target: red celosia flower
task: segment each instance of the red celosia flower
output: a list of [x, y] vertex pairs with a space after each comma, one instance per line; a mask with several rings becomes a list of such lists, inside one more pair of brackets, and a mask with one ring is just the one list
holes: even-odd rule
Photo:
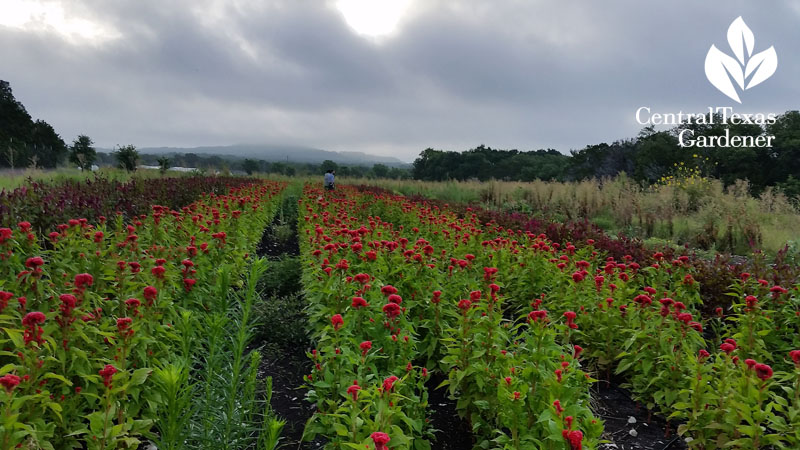
[[136, 309], [137, 308], [141, 305], [141, 301], [135, 298], [130, 298], [125, 301], [126, 305], [130, 308]]
[[556, 369], [555, 372], [556, 377], [557, 375], [557, 380], [559, 383], [562, 382], [562, 373], [563, 373], [561, 369]]
[[331, 322], [334, 328], [334, 330], [338, 331], [344, 324], [341, 314], [336, 314], [331, 317]]
[[27, 268], [34, 269], [39, 267], [43, 265], [44, 264], [44, 260], [40, 257], [32, 257], [27, 259], [25, 265]]
[[372, 342], [370, 341], [364, 341], [360, 344], [360, 348], [362, 351], [362, 356], [365, 356], [372, 347]]
[[575, 312], [571, 311], [567, 311], [562, 315], [566, 318], [568, 327], [571, 329], [576, 329], [578, 328], [577, 324], [574, 323], [574, 319], [578, 316]]
[[461, 299], [458, 304], [458, 308], [462, 310], [462, 312], [466, 313], [470, 308], [472, 305], [471, 301], [466, 299]]
[[353, 277], [355, 281], [361, 284], [365, 284], [369, 282], [371, 278], [369, 274], [363, 273], [359, 273]]
[[8, 394], [11, 394], [14, 389], [20, 382], [20, 377], [14, 374], [7, 374], [0, 378], [0, 383], [5, 389]]
[[26, 314], [22, 320], [22, 323], [25, 328], [23, 337], [25, 345], [33, 341], [42, 344], [43, 342], [42, 336], [43, 330], [40, 325], [44, 323], [47, 317], [41, 312], [31, 312]]
[[392, 375], [384, 380], [383, 383], [383, 391], [386, 392], [391, 392], [393, 388], [394, 384], [399, 378], [396, 376]]
[[158, 293], [156, 288], [152, 286], [149, 286], [145, 287], [143, 292], [145, 300], [147, 301], [148, 305], [152, 305], [157, 296], [157, 292]]
[[389, 295], [387, 300], [392, 303], [398, 304], [398, 305], [402, 303], [402, 297], [396, 294], [392, 294], [390, 295]]
[[164, 276], [166, 269], [162, 266], [156, 266], [151, 269], [151, 273], [158, 279], [162, 279]]
[[99, 371], [99, 375], [103, 378], [103, 382], [107, 389], [112, 389], [112, 379], [114, 374], [117, 373], [117, 369], [113, 365], [109, 364]]
[[698, 360], [701, 362], [705, 361], [710, 356], [709, 352], [704, 349], [701, 349], [698, 354]]
[[381, 288], [381, 293], [385, 295], [385, 296], [389, 296], [398, 292], [398, 290], [394, 287], [390, 285], [386, 285]]
[[[141, 269], [141, 264], [137, 262], [133, 261], [135, 262], [129, 262], [128, 265], [133, 273], [138, 273]], [[152, 273], [155, 275], [155, 272]]]
[[745, 360], [745, 363], [749, 369], [753, 369], [754, 367], [757, 363], [755, 360], [749, 358]]
[[567, 440], [570, 444], [571, 450], [582, 450], [582, 446], [583, 434], [580, 430], [572, 430], [567, 433]]
[[15, 295], [12, 292], [0, 291], [0, 312], [2, 312], [8, 305], [9, 300]]
[[87, 273], [83, 273], [75, 276], [74, 281], [75, 287], [79, 289], [83, 289], [87, 287], [91, 287], [93, 284], [93, 276]]
[[358, 385], [357, 381], [354, 381], [354, 384], [348, 387], [347, 390], [347, 394], [351, 395], [354, 402], [357, 401], [357, 397], [358, 393], [361, 389], [362, 388]]
[[734, 351], [736, 347], [733, 345], [729, 343], [724, 343], [720, 345], [720, 349], [727, 354], [729, 354], [733, 351]]
[[128, 317], [118, 318], [116, 324], [117, 324], [118, 332], [124, 337], [128, 337], [134, 334], [134, 330], [129, 327], [132, 325], [132, 319]]
[[363, 297], [353, 297], [352, 300], [351, 306], [356, 309], [358, 309], [362, 307], [366, 307], [369, 305]]
[[373, 432], [370, 437], [373, 441], [375, 445], [375, 450], [388, 450], [388, 447], [386, 445], [390, 440], [388, 434], [381, 432]]
[[800, 350], [793, 350], [789, 352], [789, 355], [792, 360], [797, 367], [800, 368]]
[[514, 391], [513, 396], [515, 401], [520, 399], [521, 395], [522, 394], [518, 391]]
[[441, 298], [442, 292], [438, 290], [437, 290], [433, 292], [433, 297], [431, 300], [432, 303], [437, 304], [439, 303]]
[[383, 311], [388, 318], [392, 319], [400, 315], [402, 310], [398, 304], [394, 303], [388, 303], [383, 307]]
[[768, 380], [773, 376], [773, 372], [772, 368], [768, 365], [764, 364], [756, 364], [755, 369], [757, 377], [764, 381]]
[[184, 287], [186, 291], [186, 292], [190, 292], [196, 283], [196, 279], [186, 278], [184, 279], [183, 280]]
[[582, 347], [578, 345], [574, 345], [574, 354], [573, 356], [576, 360], [584, 349]]
[[583, 273], [584, 272], [575, 272], [572, 274], [572, 278], [575, 283], [583, 281], [585, 276]]
[[528, 316], [529, 320], [530, 321], [537, 322], [540, 320], [544, 321], [546, 319], [547, 313], [545, 310], [537, 310], [530, 312]]
[[747, 309], [752, 309], [756, 307], [758, 301], [756, 297], [752, 295], [748, 295], [745, 299]]
[[559, 415], [559, 417], [564, 410], [565, 409], [563, 409], [559, 400], [555, 400], [553, 403], [554, 408], [555, 407], [557, 415]]

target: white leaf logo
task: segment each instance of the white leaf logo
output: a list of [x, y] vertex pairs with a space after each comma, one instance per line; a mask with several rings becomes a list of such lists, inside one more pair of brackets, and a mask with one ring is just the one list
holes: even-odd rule
[[775, 73], [778, 63], [777, 54], [773, 46], [759, 53], [753, 55], [755, 40], [754, 34], [740, 16], [731, 23], [727, 33], [727, 39], [735, 58], [721, 51], [713, 44], [708, 51], [705, 62], [705, 71], [708, 81], [724, 94], [738, 103], [742, 103], [736, 86], [742, 91], [749, 89], [761, 83], [769, 78]]

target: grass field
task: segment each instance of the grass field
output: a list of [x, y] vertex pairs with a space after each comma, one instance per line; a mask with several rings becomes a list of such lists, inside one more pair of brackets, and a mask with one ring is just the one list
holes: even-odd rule
[[703, 180], [677, 185], [655, 185], [645, 189], [624, 176], [609, 180], [574, 182], [537, 182], [473, 181], [426, 182], [411, 180], [356, 179], [344, 181], [350, 184], [373, 184], [407, 196], [417, 194], [453, 203], [474, 203], [488, 208], [509, 212], [520, 212], [558, 222], [588, 219], [613, 235], [620, 234], [660, 242], [670, 242], [706, 250], [748, 254], [757, 248], [773, 256], [788, 244], [792, 248], [800, 238], [800, 205], [777, 191], [768, 189], [757, 197], [751, 196], [746, 180], [726, 188], [718, 180]]

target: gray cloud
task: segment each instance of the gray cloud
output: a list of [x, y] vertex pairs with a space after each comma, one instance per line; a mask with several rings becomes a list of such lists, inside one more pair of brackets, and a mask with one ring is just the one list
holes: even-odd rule
[[632, 116], [637, 107], [647, 105], [658, 111], [702, 111], [709, 105], [734, 106], [705, 80], [702, 63], [711, 44], [727, 49], [726, 30], [732, 20], [741, 14], [756, 35], [756, 52], [774, 44], [780, 60], [776, 76], [744, 95], [741, 110], [780, 112], [797, 108], [799, 63], [795, 57], [800, 36], [800, 9], [790, 0], [767, 4], [737, 0], [654, 2], [615, 0], [605, 2], [483, 1], [415, 0], [395, 35], [375, 41], [353, 33], [333, 4], [310, 0], [260, 1], [143, 1], [63, 0], [66, 16], [97, 22], [118, 35], [116, 39], [91, 41], [66, 38], [52, 30], [0, 27], [2, 74], [34, 117], [49, 121], [67, 141], [84, 132], [103, 147], [117, 144], [186, 146], [258, 142], [298, 144], [392, 155], [411, 161], [425, 146], [461, 150], [483, 143], [494, 147], [531, 149], [551, 147], [563, 151], [634, 136], [640, 128]]

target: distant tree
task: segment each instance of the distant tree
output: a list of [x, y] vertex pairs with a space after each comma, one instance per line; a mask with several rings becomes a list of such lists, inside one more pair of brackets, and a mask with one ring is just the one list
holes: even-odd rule
[[321, 165], [320, 168], [322, 172], [326, 172], [329, 170], [334, 170], [334, 171], [338, 169], [338, 164], [331, 160], [324, 160]]
[[69, 158], [70, 162], [76, 165], [83, 170], [90, 170], [96, 158], [96, 151], [93, 145], [93, 141], [87, 135], [79, 135], [77, 139], [75, 139], [70, 150]]
[[171, 162], [169, 158], [165, 156], [160, 156], [157, 160], [159, 167], [159, 171], [160, 171], [162, 175], [166, 173], [170, 167]]
[[129, 172], [135, 172], [139, 158], [139, 154], [134, 145], [127, 145], [118, 148], [114, 155], [120, 168], [124, 169]]
[[242, 169], [248, 174], [246, 175], [251, 175], [256, 172], [260, 171], [261, 166], [257, 160], [247, 158], [242, 163]]
[[199, 163], [200, 159], [198, 155], [194, 153], [187, 153], [183, 155], [183, 166], [191, 168], [201, 168]]
[[373, 174], [376, 178], [387, 178], [389, 174], [389, 167], [383, 164], [377, 163], [375, 164], [374, 164], [371, 170]]
[[42, 120], [38, 120], [31, 126], [30, 141], [31, 150], [29, 158], [32, 162], [35, 160], [38, 167], [50, 168], [54, 168], [61, 162], [68, 151], [67, 147], [64, 141], [55, 131], [52, 126]]
[[285, 175], [290, 176], [294, 176], [296, 172], [296, 170], [294, 166], [287, 166], [284, 172]]

